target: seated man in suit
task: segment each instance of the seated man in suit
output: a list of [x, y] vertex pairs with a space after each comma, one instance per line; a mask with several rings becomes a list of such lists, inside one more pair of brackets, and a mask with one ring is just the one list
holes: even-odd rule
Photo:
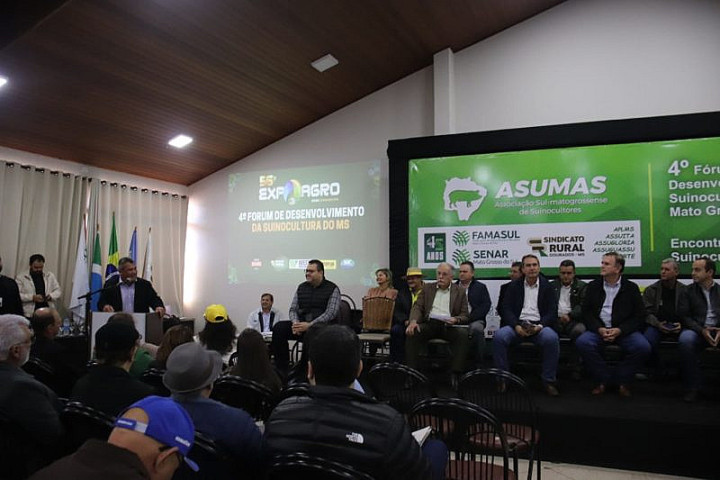
[[441, 263], [436, 270], [436, 283], [425, 284], [411, 310], [409, 321], [406, 331], [407, 364], [412, 368], [418, 369], [421, 350], [426, 347], [428, 340], [435, 338], [441, 338], [450, 342], [453, 356], [451, 367], [454, 375], [453, 382], [464, 371], [469, 345], [469, 333], [467, 328], [454, 328], [455, 325], [468, 325], [468, 304], [465, 292], [459, 285], [452, 283], [454, 267], [447, 263]]
[[95, 337], [95, 352], [99, 364], [92, 367], [88, 373], [77, 381], [72, 391], [71, 399], [101, 411], [111, 416], [115, 416], [134, 402], [155, 393], [154, 388], [130, 376], [129, 372], [138, 344], [139, 334], [134, 328], [124, 323], [108, 323], [97, 330]]
[[533, 343], [542, 350], [542, 379], [545, 391], [549, 395], [555, 397], [559, 395], [556, 385], [556, 378], [559, 355], [559, 340], [557, 334], [553, 328], [557, 321], [557, 304], [554, 293], [549, 283], [540, 273], [540, 264], [537, 256], [530, 254], [522, 258], [522, 272], [524, 277], [514, 281], [508, 286], [503, 304], [501, 327], [495, 334], [493, 341], [493, 358], [495, 367], [504, 370], [509, 370], [509, 365], [507, 352], [509, 347], [524, 341]]
[[348, 465], [379, 480], [389, 480], [442, 478], [447, 464], [447, 449], [441, 441], [427, 439], [422, 449], [413, 438], [403, 416], [391, 407], [353, 389], [352, 385], [362, 371], [361, 348], [357, 335], [346, 326], [330, 325], [321, 330], [313, 340], [309, 355], [307, 376], [311, 386], [307, 395], [291, 397], [284, 400], [275, 408], [265, 425], [264, 448], [268, 458], [280, 454], [303, 453], [328, 459]]
[[[583, 316], [587, 330], [576, 341], [576, 345], [587, 367], [595, 378], [596, 384], [591, 393], [596, 396], [604, 393], [609, 382], [614, 381], [618, 384], [620, 397], [631, 397], [629, 385], [638, 369], [642, 366], [650, 353], [650, 345], [640, 331], [645, 319], [646, 313], [638, 285], [622, 277], [625, 261], [624, 257], [616, 252], [609, 252], [602, 256], [601, 267], [601, 278], [588, 283], [582, 308]], [[608, 365], [600, 354], [605, 345], [618, 344], [625, 354], [625, 358], [617, 367], [616, 378], [612, 378]]]
[[679, 309], [683, 318], [683, 329], [679, 338], [679, 349], [681, 357], [683, 378], [686, 390], [684, 397], [685, 402], [694, 402], [702, 385], [702, 380], [699, 359], [699, 352], [705, 348], [710, 347], [717, 348], [720, 343], [720, 285], [713, 279], [716, 272], [716, 264], [714, 260], [706, 256], [693, 261], [692, 272], [693, 283], [689, 285], [681, 296]]
[[105, 312], [111, 312], [146, 313], [151, 310], [155, 312], [162, 318], [165, 314], [164, 303], [153, 288], [151, 283], [137, 276], [137, 268], [133, 260], [128, 257], [123, 257], [118, 261], [119, 277], [114, 277], [107, 282], [104, 289], [101, 293], [98, 303], [98, 309]]
[[510, 282], [505, 283], [500, 286], [498, 301], [496, 307], [496, 311], [499, 316], [502, 317], [503, 311], [503, 305], [505, 294], [512, 281], [522, 278], [522, 262], [516, 261], [511, 263], [511, 267], [508, 273], [509, 279], [510, 277]]
[[474, 278], [475, 267], [473, 263], [469, 261], [465, 261], [460, 264], [458, 279], [456, 283], [466, 291], [469, 309], [469, 326], [472, 343], [475, 348], [475, 363], [478, 368], [482, 367], [485, 347], [485, 336], [486, 318], [491, 306], [491, 302], [488, 290], [485, 284]]
[[57, 444], [62, 435], [63, 431], [59, 416], [62, 407], [55, 393], [20, 368], [28, 361], [33, 340], [33, 332], [28, 328], [29, 321], [20, 315], [0, 315], [0, 421], [15, 424], [20, 432], [39, 445], [47, 448]]

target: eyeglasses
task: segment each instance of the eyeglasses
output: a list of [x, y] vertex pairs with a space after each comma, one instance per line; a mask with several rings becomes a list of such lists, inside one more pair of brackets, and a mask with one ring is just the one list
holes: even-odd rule
[[33, 334], [28, 340], [16, 344], [14, 345], [18, 345], [25, 346], [25, 345], [30, 346], [34, 344], [35, 342], [35, 337]]
[[305, 272], [306, 273], [314, 273], [318, 271], [316, 270], [306, 269]]

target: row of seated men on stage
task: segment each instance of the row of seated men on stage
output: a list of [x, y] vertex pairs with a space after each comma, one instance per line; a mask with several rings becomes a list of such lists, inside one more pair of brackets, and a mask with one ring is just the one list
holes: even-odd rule
[[[678, 264], [672, 259], [663, 260], [661, 267], [661, 279], [646, 288], [642, 296], [638, 286], [623, 276], [625, 260], [620, 253], [609, 252], [602, 257], [600, 278], [587, 284], [575, 277], [575, 265], [570, 259], [561, 262], [559, 280], [549, 282], [541, 272], [538, 256], [530, 254], [512, 268], [513, 280], [501, 287], [497, 310], [501, 317], [501, 324], [492, 341], [492, 355], [495, 368], [509, 370], [508, 349], [521, 342], [533, 342], [542, 352], [542, 378], [545, 392], [558, 397], [557, 372], [559, 356], [559, 335], [568, 336], [574, 342], [585, 366], [595, 380], [592, 395], [601, 395], [612, 385], [622, 397], [631, 397], [630, 385], [638, 371], [656, 351], [663, 337], [679, 341], [686, 402], [695, 402], [702, 384], [698, 352], [707, 347], [718, 347], [720, 336], [718, 313], [720, 309], [720, 287], [714, 280], [716, 263], [708, 257], [698, 258], [692, 265], [693, 284], [687, 286], [678, 281]], [[390, 270], [377, 270], [378, 286], [368, 291], [368, 296], [383, 296], [395, 299], [395, 315], [391, 333], [390, 350], [391, 359], [418, 369], [421, 355], [430, 339], [441, 338], [451, 343], [453, 380], [467, 369], [468, 352], [478, 365], [482, 365], [486, 320], [492, 304], [486, 286], [474, 277], [474, 265], [465, 261], [459, 268], [459, 279], [453, 283], [454, 267], [444, 262], [437, 267], [436, 283], [424, 283], [420, 269], [409, 268], [406, 276], [407, 288], [393, 289]], [[338, 286], [324, 278], [322, 262], [313, 259], [306, 270], [306, 282], [299, 286], [290, 309], [290, 322], [276, 323], [273, 328], [273, 349], [278, 367], [287, 369], [287, 339], [300, 339], [310, 324], [335, 318], [340, 297]], [[617, 345], [623, 351], [623, 358], [615, 369], [610, 368], [603, 356], [604, 345]]]
[[[164, 364], [163, 384], [171, 394], [170, 398], [158, 397], [154, 388], [132, 377], [130, 371], [142, 340], [127, 313], [117, 313], [95, 333], [97, 364], [76, 382], [69, 397], [114, 418], [115, 426], [107, 441], [89, 440], [75, 452], [64, 451], [62, 407], [55, 392], [26, 373], [21, 368], [28, 359], [35, 340], [27, 318], [15, 315], [0, 315], [0, 432], [6, 441], [11, 432], [22, 453], [15, 458], [1, 457], [5, 473], [10, 462], [21, 462], [25, 456], [32, 456], [35, 467], [55, 462], [30, 477], [34, 479], [74, 478], [170, 479], [182, 463], [195, 470], [199, 467], [192, 459], [191, 452], [195, 431], [212, 440], [233, 459], [232, 472], [219, 478], [260, 478], [276, 456], [300, 452], [348, 465], [377, 479], [443, 479], [448, 458], [448, 448], [439, 440], [428, 439], [421, 445], [415, 441], [403, 416], [388, 405], [376, 401], [357, 387], [357, 379], [362, 371], [361, 344], [355, 332], [344, 326], [321, 323], [308, 330], [307, 342], [306, 393], [290, 396], [277, 405], [265, 423], [258, 426], [245, 410], [232, 407], [210, 398], [214, 384], [225, 368], [221, 353], [191, 338], [170, 350]], [[238, 338], [238, 354], [244, 348], [243, 335], [249, 332], [260, 342], [257, 358], [238, 358], [239, 362], [270, 364], [265, 344], [257, 330], [247, 329]], [[205, 313], [206, 326], [231, 322], [225, 308], [212, 304]], [[37, 317], [55, 313], [47, 309], [35, 315], [33, 323], [38, 335], [44, 332]], [[187, 329], [179, 325], [167, 331], [166, 336], [174, 329]], [[35, 447], [26, 447], [30, 440]]]

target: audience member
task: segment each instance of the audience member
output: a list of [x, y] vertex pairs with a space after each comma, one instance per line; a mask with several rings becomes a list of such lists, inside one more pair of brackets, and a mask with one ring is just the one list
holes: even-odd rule
[[273, 307], [274, 301], [274, 296], [270, 293], [263, 293], [261, 296], [260, 307], [249, 314], [248, 319], [247, 326], [261, 333], [271, 333], [276, 322], [287, 321], [288, 319], [284, 318], [279, 310]]
[[229, 317], [226, 308], [222, 305], [214, 304], [207, 307], [204, 314], [205, 321], [205, 325], [203, 329], [195, 338], [207, 349], [216, 351], [222, 356], [224, 364], [227, 365], [235, 345], [237, 333], [237, 328]]
[[375, 271], [377, 285], [379, 286], [370, 288], [364, 298], [382, 297], [394, 300], [397, 298], [398, 292], [393, 286], [392, 277], [392, 272], [386, 268], [381, 268]]
[[[17, 282], [11, 278], [0, 274], [0, 315], [9, 314], [24, 315], [23, 307], [21, 301]], [[0, 258], [0, 272], [2, 272], [3, 267], [2, 258]]]
[[56, 462], [32, 476], [32, 480], [51, 480], [62, 479], [85, 480], [170, 480], [183, 460], [193, 471], [198, 471], [198, 465], [187, 457], [194, 443], [194, 426], [188, 414], [179, 404], [168, 398], [152, 396], [139, 401], [132, 405], [117, 418], [115, 426], [106, 442], [94, 439], [89, 440], [76, 452]]
[[[637, 371], [643, 364], [650, 353], [650, 346], [643, 335], [639, 331], [644, 322], [645, 310], [638, 286], [622, 276], [625, 263], [624, 257], [616, 252], [609, 252], [602, 256], [601, 267], [601, 278], [588, 283], [582, 308], [583, 316], [587, 330], [576, 341], [576, 346], [596, 382], [596, 386], [590, 391], [594, 395], [600, 395], [604, 393], [608, 384], [612, 381], [618, 384], [620, 397], [631, 397], [629, 385]], [[605, 345], [617, 344], [624, 352], [624, 358], [617, 367], [614, 378], [601, 353]]]
[[390, 349], [390, 361], [401, 363], [405, 361], [405, 351], [406, 329], [408, 325], [411, 310], [424, 286], [422, 270], [416, 267], [409, 267], [406, 272], [405, 278], [407, 286], [399, 289], [396, 301], [394, 313], [393, 324], [391, 328]]
[[390, 479], [424, 479], [432, 477], [426, 454], [430, 457], [436, 478], [442, 478], [447, 460], [447, 450], [442, 443], [434, 440], [426, 441], [422, 451], [412, 436], [403, 416], [394, 409], [352, 389], [351, 386], [362, 370], [360, 342], [356, 334], [345, 326], [329, 325], [318, 333], [309, 352], [308, 377], [311, 384], [309, 396], [291, 397], [281, 402], [274, 410], [265, 427], [264, 447], [268, 456], [301, 452], [346, 464], [379, 480]]
[[539, 347], [542, 353], [542, 379], [545, 392], [554, 398], [560, 394], [557, 388], [557, 368], [559, 357], [559, 339], [554, 327], [558, 319], [556, 299], [553, 290], [545, 277], [541, 275], [538, 256], [530, 254], [522, 258], [522, 277], [511, 282], [506, 291], [501, 319], [501, 327], [495, 334], [493, 340], [493, 358], [495, 367], [504, 370], [509, 370], [508, 347], [523, 342], [530, 342]]
[[[138, 333], [138, 347], [135, 351], [132, 364], [129, 371], [130, 375], [135, 378], [140, 378], [145, 371], [149, 368], [153, 358], [150, 352], [146, 347], [147, 344], [143, 342], [143, 337]], [[107, 323], [122, 323], [132, 328], [137, 331], [134, 320], [131, 314], [123, 312], [119, 312], [110, 316]], [[153, 346], [155, 351], [157, 347]]]
[[183, 325], [176, 325], [171, 327], [166, 331], [160, 344], [155, 358], [149, 367], [164, 370], [166, 369], [166, 361], [171, 352], [178, 346], [185, 343], [193, 342], [193, 335], [190, 329]]
[[465, 290], [468, 303], [469, 319], [469, 330], [471, 341], [474, 346], [475, 364], [478, 368], [482, 366], [485, 346], [485, 337], [486, 317], [491, 307], [491, 302], [488, 290], [485, 284], [474, 278], [475, 267], [471, 261], [461, 262], [459, 269], [458, 279], [455, 283]]
[[453, 277], [453, 266], [447, 263], [441, 263], [436, 269], [436, 284], [425, 284], [411, 310], [409, 321], [406, 331], [407, 337], [406, 343], [407, 359], [408, 366], [417, 369], [419, 365], [419, 357], [422, 349], [426, 348], [427, 342], [433, 338], [441, 338], [450, 342], [453, 357], [451, 364], [454, 383], [464, 370], [469, 344], [468, 328], [455, 328], [456, 325], [466, 325], [468, 321], [468, 303], [464, 290], [457, 285], [452, 283]]
[[98, 365], [92, 367], [88, 373], [76, 382], [71, 395], [71, 399], [114, 416], [134, 402], [155, 393], [152, 387], [130, 376], [129, 372], [137, 346], [139, 335], [135, 329], [123, 323], [118, 322], [107, 324], [98, 329], [95, 336], [95, 349]]
[[29, 271], [18, 275], [16, 279], [25, 317], [30, 318], [36, 309], [45, 307], [56, 308], [55, 302], [59, 300], [62, 294], [60, 286], [54, 274], [50, 272], [44, 271], [45, 258], [40, 254], [32, 254], [29, 260]]
[[124, 257], [119, 260], [118, 265], [119, 276], [115, 276], [109, 279], [100, 295], [98, 303], [98, 310], [107, 312], [147, 313], [150, 309], [155, 312], [162, 318], [165, 314], [164, 303], [158, 295], [150, 282], [137, 276], [137, 268], [133, 260], [128, 257]]
[[702, 384], [702, 380], [699, 362], [699, 352], [706, 347], [713, 347], [717, 348], [720, 343], [720, 286], [713, 280], [716, 269], [715, 261], [707, 257], [701, 257], [692, 263], [692, 273], [693, 283], [689, 286], [680, 298], [679, 310], [682, 316], [685, 329], [681, 333], [679, 339], [679, 346], [683, 371], [683, 378], [686, 390], [684, 397], [685, 402], [695, 402]]
[[523, 277], [522, 270], [522, 265], [523, 265], [521, 261], [512, 262], [511, 267], [508, 273], [508, 277], [510, 278], [510, 282], [505, 283], [501, 285], [498, 298], [498, 302], [496, 307], [496, 311], [498, 315], [502, 317], [504, 297], [507, 289], [512, 282], [519, 279]]
[[223, 364], [220, 354], [213, 350], [207, 350], [197, 343], [193, 342], [183, 344], [174, 349], [167, 361], [167, 368], [162, 381], [172, 394], [172, 398], [185, 408], [194, 422], [196, 430], [211, 438], [227, 450], [242, 467], [240, 471], [249, 478], [256, 478], [249, 471], [257, 473], [260, 461], [261, 434], [252, 417], [242, 409], [231, 407], [209, 398], [215, 381], [222, 374]]
[[50, 447], [57, 444], [63, 432], [59, 416], [61, 406], [55, 393], [49, 388], [36, 380], [20, 368], [28, 361], [33, 340], [33, 332], [28, 328], [29, 321], [20, 315], [0, 315], [0, 420], [13, 425], [28, 438], [44, 448]]
[[58, 312], [54, 309], [43, 307], [35, 311], [30, 321], [35, 340], [30, 353], [31, 357], [38, 358], [53, 368], [54, 380], [51, 387], [60, 397], [67, 397], [78, 375], [78, 369], [73, 367], [68, 358], [68, 350], [54, 340], [61, 327], [62, 321]]
[[237, 355], [236, 362], [230, 371], [230, 374], [260, 383], [267, 387], [274, 393], [279, 393], [282, 387], [282, 383], [278, 375], [271, 364], [269, 357], [268, 347], [261, 334], [256, 330], [248, 328], [239, 333], [237, 344]]
[[309, 261], [305, 271], [306, 281], [300, 284], [297, 288], [289, 310], [290, 323], [282, 322], [276, 323], [273, 329], [273, 335], [271, 347], [277, 368], [284, 374], [289, 370], [289, 340], [302, 341], [304, 334], [311, 325], [315, 323], [329, 322], [335, 319], [339, 312], [341, 296], [339, 288], [332, 282], [325, 278], [323, 263], [319, 260], [315, 259]]

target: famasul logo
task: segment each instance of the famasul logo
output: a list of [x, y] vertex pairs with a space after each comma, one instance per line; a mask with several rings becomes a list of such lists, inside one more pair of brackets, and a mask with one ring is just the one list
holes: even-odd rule
[[453, 235], [452, 239], [455, 244], [459, 246], [465, 246], [469, 243], [470, 237], [470, 236], [467, 231], [456, 231]]
[[468, 250], [464, 249], [458, 249], [453, 252], [452, 256], [453, 262], [457, 265], [467, 261], [470, 261], [470, 253]]
[[460, 178], [454, 177], [446, 181], [444, 196], [444, 209], [447, 211], [457, 211], [459, 220], [463, 221], [467, 221], [474, 212], [478, 210], [487, 194], [487, 190], [483, 187], [477, 184], [469, 178]]

